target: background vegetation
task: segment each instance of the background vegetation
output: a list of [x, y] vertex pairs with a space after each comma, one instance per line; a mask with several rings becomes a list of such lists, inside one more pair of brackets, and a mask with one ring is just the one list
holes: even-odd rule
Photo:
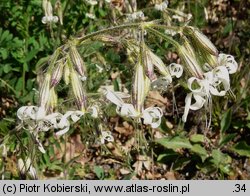
[[[115, 107], [110, 104], [104, 111], [103, 121], [81, 121], [72, 127], [70, 132], [62, 137], [55, 137], [53, 132], [42, 133], [41, 139], [46, 149], [46, 154], [39, 153], [33, 139], [29, 132], [19, 128], [16, 113], [19, 106], [36, 104], [38, 87], [36, 77], [40, 69], [54, 50], [71, 37], [89, 33], [109, 26], [119, 24], [126, 11], [122, 0], [113, 0], [109, 3], [100, 0], [97, 6], [92, 6], [82, 0], [61, 0], [63, 13], [63, 26], [58, 23], [50, 26], [41, 23], [43, 12], [40, 0], [12, 0], [10, 1], [0, 1], [0, 119], [0, 171], [2, 179], [25, 179], [32, 178], [27, 171], [18, 168], [18, 160], [30, 158], [39, 179], [198, 179], [250, 179], [250, 80], [249, 60], [250, 48], [250, 0], [226, 0], [213, 1], [205, 0], [171, 0], [169, 7], [188, 13], [192, 13], [193, 17], [191, 24], [200, 28], [212, 41], [221, 52], [234, 55], [239, 65], [239, 71], [231, 77], [231, 88], [236, 98], [217, 98], [213, 100], [212, 124], [210, 130], [206, 132], [204, 122], [200, 117], [204, 111], [195, 111], [190, 114], [188, 122], [184, 125], [180, 123], [184, 105], [185, 93], [177, 82], [166, 91], [160, 90], [150, 92], [147, 101], [147, 105], [157, 105], [165, 110], [163, 121], [160, 128], [153, 130], [145, 126], [141, 127], [140, 134], [130, 119], [121, 118], [115, 114]], [[97, 41], [86, 48], [82, 48], [81, 53], [87, 63], [89, 78], [86, 91], [90, 94], [97, 92], [101, 85], [114, 85], [115, 90], [120, 90], [120, 83], [129, 89], [132, 75], [129, 63], [126, 59], [125, 51], [118, 47], [104, 46]], [[150, 45], [165, 62], [177, 61], [178, 57], [167, 44], [161, 45], [155, 40], [151, 40]], [[96, 134], [100, 123], [105, 130], [110, 130], [116, 141], [103, 144], [98, 143], [99, 134]], [[153, 0], [138, 1], [137, 9], [142, 10], [153, 5]], [[64, 95], [68, 90], [62, 85], [58, 87], [59, 95]], [[61, 108], [71, 100], [59, 100]], [[96, 16], [94, 20], [85, 15], [91, 12]], [[157, 16], [159, 13], [147, 11], [149, 15]], [[96, 64], [105, 70], [100, 73]], [[52, 1], [53, 6], [57, 1]]]

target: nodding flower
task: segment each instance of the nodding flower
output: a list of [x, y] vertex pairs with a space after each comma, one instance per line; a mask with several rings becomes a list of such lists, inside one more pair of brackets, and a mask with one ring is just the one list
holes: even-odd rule
[[143, 119], [143, 123], [147, 125], [151, 125], [152, 128], [156, 128], [160, 126], [161, 122], [161, 118], [163, 114], [161, 109], [158, 107], [150, 107], [140, 112], [138, 112], [133, 104], [125, 103], [122, 99], [123, 95], [119, 92], [115, 92], [108, 90], [106, 90], [105, 95], [107, 99], [117, 106], [116, 110], [119, 115], [132, 118], [136, 120], [141, 119], [139, 118]]
[[[210, 108], [211, 109], [211, 103], [212, 96], [225, 96], [226, 94], [230, 89], [230, 79], [229, 74], [232, 74], [236, 72], [238, 65], [233, 56], [224, 54], [219, 54], [218, 61], [218, 66], [216, 67], [211, 71], [204, 73], [204, 77], [202, 78], [192, 77], [188, 79], [188, 87], [191, 92], [187, 94], [185, 101], [185, 106], [184, 113], [182, 117], [183, 122], [186, 122], [188, 113], [189, 113], [190, 108], [192, 110], [197, 110], [201, 108], [206, 104], [206, 108]], [[192, 103], [193, 98], [194, 99], [194, 103]], [[210, 117], [211, 115], [211, 111], [210, 112]]]
[[166, 0], [165, 1], [159, 4], [155, 4], [155, 7], [154, 7], [156, 10], [163, 11], [168, 7], [169, 2]]
[[114, 140], [114, 139], [111, 132], [109, 131], [101, 131], [101, 133], [100, 140], [102, 144], [105, 144], [105, 141], [109, 142], [113, 142]]
[[42, 4], [45, 15], [42, 19], [42, 23], [45, 24], [50, 23], [54, 23], [58, 22], [58, 18], [57, 16], [53, 16], [53, 10], [50, 0], [43, 0]]

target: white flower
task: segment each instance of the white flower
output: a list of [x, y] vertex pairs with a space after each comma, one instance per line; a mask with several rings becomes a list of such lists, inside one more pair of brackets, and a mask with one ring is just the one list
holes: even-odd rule
[[94, 14], [90, 13], [86, 13], [86, 17], [90, 18], [91, 19], [95, 19], [96, 17]]
[[166, 34], [173, 36], [177, 34], [176, 31], [174, 31], [170, 29], [167, 29], [163, 32]]
[[96, 5], [97, 5], [98, 2], [95, 0], [86, 0], [87, 3], [93, 6]]
[[171, 63], [168, 67], [170, 74], [173, 78], [174, 75], [176, 78], [180, 78], [181, 77], [183, 73], [183, 69], [182, 65], [174, 63]]
[[161, 118], [163, 114], [161, 109], [158, 107], [150, 107], [146, 109], [145, 109], [142, 114], [142, 118], [144, 119], [144, 124], [147, 124], [151, 125], [152, 128], [156, 128], [160, 126], [161, 122]]
[[43, 0], [43, 7], [45, 14], [45, 15], [42, 19], [42, 23], [45, 24], [50, 23], [54, 23], [58, 22], [58, 18], [57, 16], [53, 16], [53, 9], [50, 1], [48, 0]]
[[130, 117], [135, 119], [142, 118], [144, 119], [144, 124], [152, 125], [150, 126], [153, 128], [157, 128], [160, 124], [161, 123], [162, 111], [160, 108], [156, 107], [150, 107], [144, 110], [140, 113], [136, 110], [134, 106], [131, 104], [124, 103], [122, 99], [117, 94], [117, 92], [114, 92], [107, 90], [105, 94], [106, 94], [106, 98], [117, 106], [116, 110], [118, 114], [119, 114], [122, 116]]
[[[223, 66], [220, 66], [215, 68], [211, 71], [204, 74], [205, 79], [199, 79], [195, 77], [192, 77], [188, 79], [188, 88], [190, 89], [191, 93], [187, 94], [187, 95], [185, 99], [185, 106], [184, 113], [182, 118], [183, 122], [186, 122], [187, 116], [190, 108], [192, 110], [197, 110], [203, 107], [204, 104], [208, 102], [211, 98], [212, 95], [217, 96], [224, 96], [226, 93], [230, 88], [230, 83], [229, 74], [227, 68]], [[192, 100], [193, 98], [195, 102], [192, 105]]]
[[98, 116], [98, 106], [94, 105], [95, 106], [92, 106], [88, 108], [88, 112], [90, 113], [93, 118], [97, 118]]
[[155, 4], [155, 9], [160, 11], [164, 11], [168, 6], [168, 1], [165, 1], [159, 4]]
[[238, 63], [237, 63], [232, 55], [229, 55], [221, 53], [220, 55], [219, 53], [218, 62], [220, 66], [225, 66], [228, 70], [229, 74], [232, 74], [236, 72], [238, 68]]
[[45, 109], [43, 107], [31, 106], [23, 106], [19, 108], [17, 112], [17, 116], [20, 120], [24, 121], [28, 119], [37, 120], [43, 119], [45, 116]]
[[57, 23], [58, 21], [58, 17], [56, 16], [45, 16], [42, 18], [42, 22], [43, 24], [52, 23]]
[[137, 11], [139, 12], [135, 12], [130, 14], [129, 13], [127, 17], [129, 21], [133, 21], [139, 19], [143, 19], [144, 17], [144, 13], [141, 11]]
[[70, 125], [70, 123], [68, 119], [70, 117], [71, 119], [74, 123], [78, 121], [85, 113], [81, 111], [67, 111], [61, 118], [59, 122], [55, 121], [54, 124], [54, 128], [58, 129], [62, 129], [60, 131], [56, 132], [56, 135], [62, 135], [69, 131]]
[[102, 144], [105, 144], [105, 141], [109, 142], [113, 142], [114, 140], [114, 139], [110, 131], [102, 131], [101, 134], [100, 140]]
[[99, 73], [102, 73], [104, 69], [102, 68], [104, 67], [102, 67], [97, 64], [95, 64], [96, 68], [97, 68]]

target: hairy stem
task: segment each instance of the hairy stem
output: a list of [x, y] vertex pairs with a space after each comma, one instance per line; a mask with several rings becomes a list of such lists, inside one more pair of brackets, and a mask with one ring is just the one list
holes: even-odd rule
[[150, 27], [146, 27], [146, 30], [151, 33], [159, 37], [164, 39], [173, 45], [177, 48], [179, 47], [179, 43], [170, 37], [154, 29]]
[[90, 39], [101, 34], [102, 34], [113, 31], [118, 31], [124, 29], [139, 28], [143, 26], [149, 26], [154, 23], [150, 22], [141, 22], [139, 23], [133, 23], [122, 25], [112, 27], [104, 29], [94, 32], [82, 37], [78, 38], [77, 38], [79, 42], [82, 42], [88, 39]]

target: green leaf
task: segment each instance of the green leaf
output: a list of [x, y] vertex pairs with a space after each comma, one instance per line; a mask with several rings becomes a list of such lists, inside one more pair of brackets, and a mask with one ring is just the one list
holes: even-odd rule
[[63, 168], [61, 166], [54, 164], [53, 164], [49, 166], [49, 169], [54, 170], [63, 171]]
[[162, 132], [170, 132], [171, 129], [167, 126], [166, 119], [163, 115], [161, 122], [160, 127], [159, 127]]
[[5, 64], [3, 68], [4, 73], [9, 73], [12, 69], [11, 65], [9, 64]]
[[172, 162], [176, 160], [179, 155], [179, 154], [171, 149], [165, 149], [167, 150], [163, 150], [165, 151], [157, 157], [157, 161], [160, 162], [164, 163], [167, 162]]
[[205, 160], [208, 156], [208, 154], [204, 147], [203, 148], [200, 144], [196, 144], [192, 146], [191, 151], [197, 154], [201, 157], [203, 163]]
[[4, 48], [1, 48], [0, 51], [1, 55], [4, 61], [8, 56], [8, 50]]
[[231, 163], [232, 159], [229, 155], [223, 153], [219, 150], [213, 150], [212, 153], [212, 161], [218, 168], [221, 164], [223, 165]]
[[177, 160], [179, 161], [174, 162], [173, 167], [172, 167], [174, 171], [179, 170], [183, 170], [185, 166], [186, 167], [191, 161], [191, 159], [189, 158], [183, 157], [179, 159]]
[[234, 138], [236, 138], [234, 137], [238, 134], [234, 133], [232, 134], [222, 135], [221, 140], [220, 138], [219, 145], [220, 147], [226, 144]]
[[28, 62], [34, 58], [39, 51], [38, 49], [34, 49], [30, 51], [29, 51], [25, 59], [25, 62]]
[[190, 148], [188, 149], [192, 148], [192, 146], [188, 139], [187, 138], [183, 138], [178, 136], [176, 136], [172, 138], [163, 138], [156, 140], [156, 142], [162, 145], [167, 148], [175, 150], [181, 148]]
[[19, 78], [15, 86], [15, 88], [17, 91], [21, 91], [23, 86], [23, 78]]
[[244, 141], [240, 141], [240, 142], [234, 145], [231, 149], [233, 151], [242, 156], [245, 156], [250, 157], [250, 146]]
[[221, 128], [221, 132], [224, 133], [230, 126], [232, 118], [232, 112], [231, 108], [227, 110], [222, 117], [221, 123], [220, 124]]
[[201, 134], [195, 134], [190, 137], [190, 141], [194, 143], [204, 143], [205, 141], [205, 136]]
[[222, 172], [228, 175], [234, 175], [234, 172], [232, 166], [229, 164], [225, 164], [227, 165], [220, 165], [219, 168]]
[[103, 179], [104, 177], [104, 171], [102, 167], [98, 166], [94, 166], [94, 171], [97, 176], [99, 179]]

